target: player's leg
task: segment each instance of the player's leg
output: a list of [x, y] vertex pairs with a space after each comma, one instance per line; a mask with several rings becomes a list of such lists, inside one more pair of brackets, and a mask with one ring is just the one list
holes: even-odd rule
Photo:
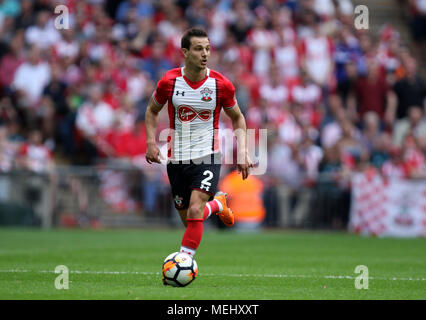
[[[204, 192], [203, 191], [193, 190], [190, 199], [188, 211], [183, 210], [179, 211], [182, 220], [186, 228], [184, 235], [182, 239], [180, 251], [187, 253], [193, 256], [195, 253], [201, 241], [203, 230], [203, 222], [213, 213], [217, 213], [226, 226], [232, 226], [234, 223], [234, 218], [231, 210], [227, 207], [225, 194], [221, 192], [218, 192], [215, 198], [219, 197], [220, 200], [216, 199], [206, 202], [210, 199], [211, 195]], [[186, 221], [183, 220], [186, 215]]]
[[206, 205], [204, 213], [204, 219], [206, 219], [212, 214], [217, 214], [221, 220], [226, 226], [230, 227], [234, 225], [234, 214], [227, 204], [227, 194], [217, 190], [220, 174], [221, 162], [221, 153], [216, 153], [218, 154], [209, 155], [199, 164], [190, 168], [193, 179], [190, 184], [190, 188], [204, 192], [211, 195], [210, 200]]
[[210, 195], [204, 192], [197, 190], [192, 190], [189, 206], [187, 213], [187, 220], [186, 218], [187, 226], [185, 232], [182, 239], [180, 251], [190, 254], [192, 256], [194, 255], [201, 241], [202, 236], [203, 232], [204, 212], [207, 203], [210, 197]]
[[[205, 220], [210, 217], [212, 213], [214, 214], [220, 211], [221, 209], [220, 210], [221, 203], [216, 200], [212, 200], [212, 201], [206, 203], [203, 214], [203, 220]], [[184, 226], [187, 227], [187, 221], [188, 209], [183, 209], [185, 210], [178, 210], [179, 215]]]
[[[233, 216], [232, 210], [227, 206], [226, 199], [226, 194], [220, 191], [215, 194], [214, 199], [206, 203], [203, 214], [203, 220], [207, 220], [212, 214], [217, 214], [221, 219], [227, 226], [232, 226], [234, 221]], [[188, 209], [184, 209], [182, 210], [178, 210], [181, 220], [185, 227], [187, 227], [187, 220], [186, 222], [187, 217]]]
[[172, 195], [174, 202], [175, 207], [178, 212], [182, 222], [186, 228], [187, 224], [186, 219], [187, 217], [187, 211], [189, 206], [189, 202], [191, 194], [191, 189], [189, 188], [188, 181], [184, 175], [185, 169], [185, 165], [181, 164], [177, 164], [169, 163], [167, 166], [167, 171], [171, 187]]
[[200, 219], [204, 220], [204, 214], [205, 208], [207, 203], [210, 198], [210, 195], [204, 192], [197, 190], [192, 190], [191, 195], [189, 206], [187, 213], [187, 220], [190, 219]]
[[186, 222], [187, 217], [187, 213], [188, 209], [183, 209], [185, 210], [178, 210], [178, 212], [180, 216], [181, 220], [185, 227], [187, 227], [187, 220]]

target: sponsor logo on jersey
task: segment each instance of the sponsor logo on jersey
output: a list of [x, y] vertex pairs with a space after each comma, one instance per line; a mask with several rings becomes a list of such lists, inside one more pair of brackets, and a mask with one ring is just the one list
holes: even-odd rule
[[202, 95], [202, 96], [201, 100], [205, 102], [208, 102], [212, 100], [211, 95], [214, 92], [211, 90], [207, 87], [203, 88], [200, 92]]
[[200, 110], [199, 112], [195, 111], [192, 107], [185, 105], [180, 105], [178, 108], [178, 112], [177, 112], [179, 120], [182, 122], [189, 122], [193, 121], [196, 117], [204, 121], [208, 121], [210, 119], [211, 115], [211, 110]]

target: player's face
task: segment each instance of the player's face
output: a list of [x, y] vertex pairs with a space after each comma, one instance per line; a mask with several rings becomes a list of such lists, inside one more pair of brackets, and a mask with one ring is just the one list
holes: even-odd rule
[[208, 38], [204, 37], [191, 37], [191, 44], [189, 50], [183, 48], [183, 53], [185, 57], [185, 61], [186, 65], [189, 65], [198, 69], [201, 70], [205, 69], [207, 66], [208, 60], [210, 56], [210, 43]]

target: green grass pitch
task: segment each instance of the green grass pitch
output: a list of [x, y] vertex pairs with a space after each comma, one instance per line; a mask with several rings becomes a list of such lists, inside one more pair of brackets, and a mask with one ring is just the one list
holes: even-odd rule
[[[181, 289], [162, 285], [160, 272], [162, 261], [169, 254], [179, 249], [184, 229], [96, 230], [51, 230], [0, 228], [0, 299], [109, 299], [190, 300], [205, 299], [209, 300], [272, 299], [426, 299], [426, 244], [424, 239], [399, 239], [362, 237], [341, 232], [291, 231], [274, 230], [255, 233], [245, 233], [227, 230], [206, 229], [196, 256], [200, 274], [193, 283]], [[57, 290], [54, 285], [57, 275], [54, 271], [57, 265], [66, 265], [69, 270], [69, 290]], [[355, 289], [356, 265], [367, 265], [369, 273], [368, 289]]]

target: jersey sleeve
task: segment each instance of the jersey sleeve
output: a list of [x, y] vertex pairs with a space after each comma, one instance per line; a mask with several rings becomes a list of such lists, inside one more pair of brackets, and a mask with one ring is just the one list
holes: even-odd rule
[[163, 77], [157, 84], [156, 90], [155, 91], [153, 95], [153, 98], [155, 102], [158, 106], [162, 106], [167, 102], [168, 98], [168, 88], [169, 82], [167, 78]]
[[228, 80], [224, 80], [223, 83], [223, 94], [221, 98], [221, 104], [224, 109], [229, 109], [235, 106], [237, 102], [236, 100], [235, 93], [235, 88], [233, 84]]

